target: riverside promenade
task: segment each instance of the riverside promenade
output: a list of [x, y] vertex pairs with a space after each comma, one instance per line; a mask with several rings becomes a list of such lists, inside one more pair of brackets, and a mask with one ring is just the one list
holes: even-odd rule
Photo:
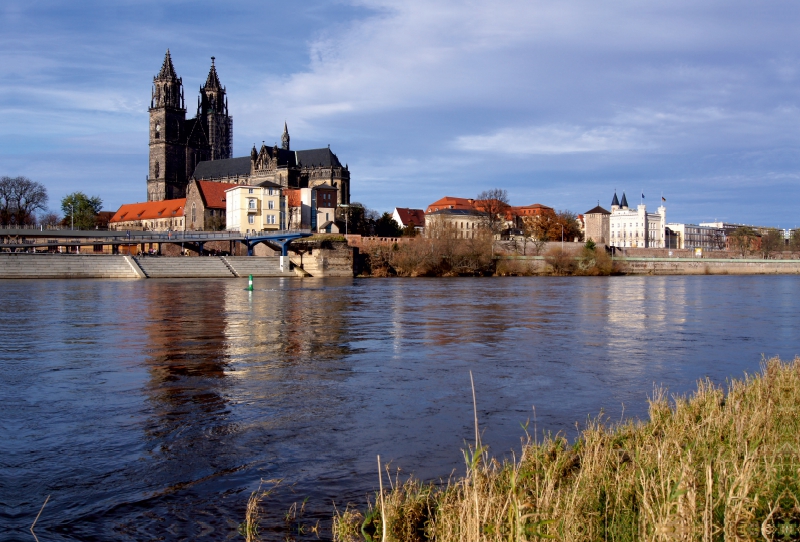
[[92, 278], [142, 279], [155, 278], [231, 278], [252, 276], [257, 277], [294, 277], [298, 275], [295, 271], [281, 271], [280, 256], [265, 257], [249, 256], [165, 257], [114, 255], [29, 253], [1, 253], [0, 258], [0, 279]]

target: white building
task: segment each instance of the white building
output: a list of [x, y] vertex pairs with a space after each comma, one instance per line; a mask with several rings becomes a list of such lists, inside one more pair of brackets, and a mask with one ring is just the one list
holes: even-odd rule
[[676, 234], [677, 242], [674, 248], [683, 249], [693, 249], [700, 248], [704, 250], [721, 250], [725, 248], [725, 243], [726, 237], [724, 229], [715, 225], [703, 224], [698, 225], [692, 224], [671, 223], [666, 225], [672, 232]]
[[338, 188], [327, 184], [323, 184], [308, 188], [290, 189], [286, 190], [288, 203], [288, 229], [310, 229], [314, 232], [327, 233], [339, 233], [345, 229], [336, 220], [336, 212], [338, 197]]
[[238, 231], [249, 234], [267, 231], [274, 231], [286, 229], [286, 220], [285, 199], [282, 193], [282, 186], [266, 181], [257, 186], [239, 186], [226, 190], [226, 226], [228, 230]]
[[624, 192], [620, 203], [615, 192], [612, 202], [609, 220], [609, 245], [619, 247], [652, 248], [665, 248], [666, 208], [662, 205], [657, 209], [657, 213], [647, 213], [645, 204], [638, 205], [636, 209], [629, 208]]

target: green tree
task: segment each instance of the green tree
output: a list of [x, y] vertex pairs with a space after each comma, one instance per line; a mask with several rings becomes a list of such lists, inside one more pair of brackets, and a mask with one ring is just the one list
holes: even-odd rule
[[339, 207], [340, 211], [339, 220], [346, 221], [347, 228], [347, 232], [351, 234], [359, 234], [363, 236], [371, 236], [375, 234], [375, 225], [380, 216], [376, 211], [369, 209], [362, 204], [357, 202], [353, 202], [346, 207]]
[[74, 192], [64, 197], [61, 201], [61, 208], [65, 222], [77, 229], [89, 229], [95, 226], [97, 213], [102, 209], [102, 201], [98, 196], [90, 197], [81, 192]]
[[48, 196], [44, 186], [25, 177], [20, 176], [14, 178], [3, 176], [0, 180], [0, 224], [9, 225], [21, 225], [34, 224], [36, 220], [36, 211], [45, 211]]
[[743, 257], [747, 256], [752, 251], [757, 235], [756, 231], [752, 227], [746, 226], [739, 226], [730, 235], [730, 242], [731, 248], [737, 252]]
[[409, 223], [406, 227], [402, 229], [402, 235], [405, 237], [415, 237], [419, 235], [419, 231], [413, 223]]
[[389, 212], [384, 212], [378, 219], [375, 224], [375, 233], [377, 237], [399, 237], [403, 235], [403, 231]]

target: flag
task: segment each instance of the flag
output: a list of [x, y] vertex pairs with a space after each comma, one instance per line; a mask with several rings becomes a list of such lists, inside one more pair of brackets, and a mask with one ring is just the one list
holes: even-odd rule
[[662, 202], [666, 202], [666, 199], [662, 196], [661, 198]]
[[644, 200], [645, 196], [642, 192], [642, 200], [643, 198]]

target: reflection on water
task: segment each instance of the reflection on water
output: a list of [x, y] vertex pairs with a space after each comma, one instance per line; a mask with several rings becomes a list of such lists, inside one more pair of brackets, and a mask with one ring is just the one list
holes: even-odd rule
[[459, 449], [473, 432], [469, 370], [475, 377], [484, 440], [499, 455], [519, 444], [520, 423], [537, 413], [537, 428], [574, 434], [574, 424], [603, 411], [611, 417], [643, 415], [654, 384], [664, 384], [676, 393], [689, 390], [705, 375], [718, 382], [757, 370], [762, 354], [791, 358], [800, 352], [800, 277], [680, 277], [352, 280], [257, 279], [252, 293], [239, 280], [175, 281], [1, 281], [0, 352], [0, 539], [17, 539], [31, 523], [47, 494], [53, 495], [36, 528], [42, 540], [222, 539], [235, 536], [247, 496], [262, 478], [285, 480], [268, 504], [269, 534], [279, 540], [291, 535], [280, 518], [291, 503], [309, 497], [309, 518], [328, 519], [333, 503], [361, 502], [375, 487], [374, 458], [378, 453], [406, 472], [432, 479], [462, 468]]

